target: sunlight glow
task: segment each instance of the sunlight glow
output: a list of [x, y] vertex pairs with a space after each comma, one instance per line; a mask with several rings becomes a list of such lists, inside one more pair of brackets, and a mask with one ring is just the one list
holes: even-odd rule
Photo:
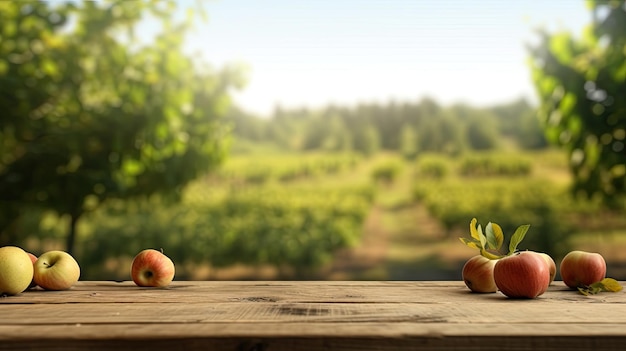
[[526, 64], [527, 54], [524, 44], [532, 41], [534, 27], [543, 26], [553, 29], [567, 29], [577, 34], [591, 18], [582, 1], [554, 0], [539, 2], [512, 2], [496, 0], [455, 0], [433, 1], [381, 0], [299, 1], [274, 0], [259, 2], [240, 0], [209, 2], [209, 21], [200, 26], [189, 44], [210, 62], [217, 65], [240, 61], [251, 69], [245, 90], [234, 95], [237, 104], [253, 113], [270, 114], [276, 104], [289, 107], [326, 105], [330, 103], [351, 104], [370, 101], [415, 100], [428, 96], [444, 103], [465, 102], [478, 105], [502, 102], [525, 96], [532, 100], [534, 93]]

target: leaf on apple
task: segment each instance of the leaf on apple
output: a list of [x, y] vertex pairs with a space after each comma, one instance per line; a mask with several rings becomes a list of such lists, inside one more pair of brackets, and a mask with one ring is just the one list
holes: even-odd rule
[[473, 240], [465, 238], [459, 238], [464, 244], [471, 248], [474, 248], [479, 250], [481, 249], [480, 242], [478, 241]]
[[480, 237], [479, 236], [476, 228], [477, 220], [476, 218], [473, 218], [470, 223], [470, 234], [472, 238], [478, 241], [480, 241]]
[[481, 255], [490, 259], [499, 259], [513, 254], [517, 251], [517, 247], [524, 238], [530, 226], [531, 225], [523, 225], [517, 228], [510, 240], [508, 254], [503, 254], [501, 251], [505, 237], [502, 229], [497, 223], [489, 222], [485, 227], [485, 231], [483, 232], [481, 225], [477, 223], [476, 217], [470, 221], [470, 238], [459, 238], [468, 247], [479, 250]]
[[511, 255], [515, 253], [519, 244], [524, 238], [530, 226], [531, 225], [525, 224], [527, 225], [522, 225], [518, 227], [512, 236], [509, 245], [509, 251], [508, 255]]
[[477, 230], [481, 245], [482, 248], [486, 248], [487, 244], [487, 240], [484, 234], [483, 233], [481, 225], [480, 224], [477, 226]]
[[488, 239], [484, 233], [480, 224], [477, 225], [477, 221], [476, 218], [473, 218], [470, 223], [470, 239], [464, 238], [459, 238], [465, 245], [471, 248], [478, 249], [482, 255], [488, 258], [493, 259], [497, 259], [501, 257], [498, 252], [495, 254], [487, 250], [493, 250], [497, 244], [497, 239], [495, 239], [494, 233], [488, 234], [494, 238]]
[[485, 228], [486, 237], [488, 248], [496, 250], [500, 250], [503, 244], [504, 240], [504, 235], [502, 230], [500, 226], [495, 223], [489, 222]]
[[600, 281], [587, 286], [578, 288], [579, 292], [586, 296], [593, 295], [597, 294], [601, 292], [617, 292], [622, 290], [623, 288], [615, 279], [611, 278], [605, 278]]
[[487, 258], [494, 260], [504, 257], [504, 255], [503, 255], [498, 252], [494, 253], [494, 252], [487, 249], [482, 249], [481, 251], [481, 255]]

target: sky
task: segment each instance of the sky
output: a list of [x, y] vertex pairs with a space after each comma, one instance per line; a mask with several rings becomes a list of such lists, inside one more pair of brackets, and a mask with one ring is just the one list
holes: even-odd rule
[[507, 102], [523, 96], [533, 101], [534, 92], [527, 63], [528, 54], [525, 45], [537, 39], [533, 28], [545, 27], [550, 30], [565, 29], [578, 34], [592, 17], [582, 0], [306, 0], [222, 0], [207, 2], [208, 22], [198, 24], [188, 43], [191, 51], [201, 51], [204, 60], [215, 66], [237, 63], [247, 66], [247, 83], [243, 90], [233, 94], [234, 103], [246, 111], [262, 116], [270, 115], [277, 105], [287, 108], [318, 108], [330, 104], [350, 106], [360, 103], [399, 101], [418, 101], [428, 96], [443, 104], [462, 102], [478, 106]]

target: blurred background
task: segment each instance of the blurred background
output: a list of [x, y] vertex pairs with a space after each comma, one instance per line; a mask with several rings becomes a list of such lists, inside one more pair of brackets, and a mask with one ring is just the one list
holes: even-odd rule
[[387, 1], [227, 1], [110, 0], [90, 1], [0, 1], [0, 245], [18, 245], [38, 255], [52, 249], [68, 250], [80, 262], [83, 280], [128, 280], [131, 259], [143, 248], [162, 249], [177, 265], [176, 279], [201, 280], [263, 279], [378, 280], [459, 280], [464, 261], [479, 253], [458, 240], [469, 235], [469, 222], [475, 217], [483, 228], [491, 221], [501, 226], [507, 240], [519, 225], [531, 224], [521, 248], [549, 253], [557, 263], [571, 249], [600, 252], [608, 262], [608, 276], [626, 280], [626, 4], [624, 0], [513, 2], [495, 0]]

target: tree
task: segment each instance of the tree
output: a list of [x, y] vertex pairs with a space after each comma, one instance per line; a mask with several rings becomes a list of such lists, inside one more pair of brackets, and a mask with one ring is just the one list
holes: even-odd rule
[[498, 145], [498, 126], [495, 124], [499, 121], [486, 111], [482, 113], [476, 113], [468, 117], [466, 121], [467, 125], [466, 136], [467, 134], [467, 141], [471, 149], [476, 150], [484, 150], [495, 149]]
[[540, 122], [536, 115], [536, 111], [530, 111], [525, 113], [522, 117], [517, 135], [518, 142], [521, 147], [525, 149], [535, 150], [545, 148], [549, 145], [548, 144]]
[[[228, 143], [228, 126], [221, 120], [228, 107], [228, 91], [241, 83], [238, 70], [229, 68], [217, 71], [193, 61], [183, 53], [184, 36], [192, 24], [192, 17], [176, 23], [169, 14], [176, 11], [176, 1], [132, 1], [109, 0], [98, 2], [67, 2], [63, 3], [31, 1], [0, 3], [0, 33], [3, 43], [0, 47], [0, 107], [4, 112], [0, 124], [0, 208], [13, 210], [10, 217], [0, 218], [0, 231], [5, 231], [25, 207], [45, 207], [70, 218], [66, 249], [72, 253], [76, 234], [76, 224], [83, 214], [110, 198], [132, 198], [163, 194], [175, 199], [186, 183], [215, 166], [223, 159]], [[139, 21], [146, 17], [161, 24], [161, 32], [147, 42], [142, 42], [132, 34]]]
[[400, 138], [400, 152], [408, 161], [413, 159], [418, 155], [418, 147], [417, 134], [411, 125], [405, 124], [401, 130]]
[[607, 1], [593, 0], [586, 3], [593, 12], [593, 20], [581, 37], [577, 38], [566, 32], [550, 34], [540, 31], [541, 41], [537, 46], [531, 48], [531, 64], [534, 82], [541, 102], [539, 113], [544, 124], [547, 138], [550, 142], [563, 146], [569, 154], [571, 167], [575, 180], [573, 186], [574, 192], [590, 196], [599, 195], [609, 205], [618, 206], [626, 193], [626, 99], [626, 53], [626, 0], [611, 0]]
[[354, 148], [355, 150], [368, 157], [373, 155], [381, 149], [381, 145], [380, 136], [378, 130], [372, 125], [368, 123], [364, 123], [355, 127]]

